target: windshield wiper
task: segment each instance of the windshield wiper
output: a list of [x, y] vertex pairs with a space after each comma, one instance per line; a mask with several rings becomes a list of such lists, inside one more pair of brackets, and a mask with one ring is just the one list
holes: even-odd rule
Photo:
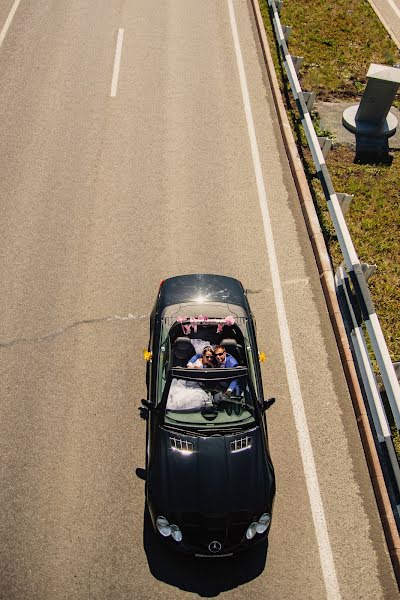
[[225, 397], [217, 402], [217, 407], [219, 404], [224, 405], [225, 403], [229, 403], [243, 408], [247, 408], [252, 415], [254, 415], [254, 406], [242, 401], [235, 398], [230, 398], [226, 395]]
[[239, 406], [248, 408], [251, 413], [254, 411], [254, 407], [251, 405], [245, 402], [238, 401], [234, 399], [227, 398], [222, 402], [228, 402], [235, 405], [239, 405]]

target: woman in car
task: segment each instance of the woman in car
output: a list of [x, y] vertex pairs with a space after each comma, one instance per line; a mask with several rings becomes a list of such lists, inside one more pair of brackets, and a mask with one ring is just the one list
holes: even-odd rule
[[193, 362], [188, 361], [187, 366], [189, 368], [210, 368], [215, 367], [214, 356], [214, 352], [211, 346], [205, 346], [200, 357]]

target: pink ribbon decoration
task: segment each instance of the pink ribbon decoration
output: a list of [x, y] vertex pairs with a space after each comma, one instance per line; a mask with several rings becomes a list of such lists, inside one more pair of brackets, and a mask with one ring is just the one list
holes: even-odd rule
[[218, 324], [217, 329], [217, 333], [221, 333], [225, 325], [232, 326], [235, 322], [235, 320], [233, 316], [230, 315], [226, 317]]
[[[203, 323], [208, 321], [218, 323], [217, 328], [217, 333], [221, 333], [225, 325], [232, 326], [235, 322], [234, 316], [230, 315], [221, 320], [212, 318], [211, 319], [207, 316], [203, 315], [199, 315], [198, 317], [194, 317], [178, 316], [176, 321], [181, 324], [184, 335], [189, 335], [192, 330], [195, 334], [198, 328], [198, 324]], [[190, 323], [183, 323], [186, 321], [190, 321]]]
[[188, 318], [185, 316], [178, 316], [177, 318], [177, 322], [181, 323], [182, 326], [182, 330], [184, 335], [189, 335], [191, 330], [191, 326], [188, 324], [183, 324], [183, 321], [186, 321]]

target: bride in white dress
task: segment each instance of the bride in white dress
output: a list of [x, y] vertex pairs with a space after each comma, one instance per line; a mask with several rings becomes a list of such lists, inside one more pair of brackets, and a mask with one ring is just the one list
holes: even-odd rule
[[192, 410], [200, 410], [205, 404], [208, 397], [207, 392], [202, 389], [198, 383], [194, 381], [175, 378], [172, 380], [167, 401], [167, 410], [179, 411]]
[[[199, 410], [204, 407], [208, 398], [208, 393], [202, 389], [200, 385], [195, 381], [175, 378], [172, 380], [167, 401], [167, 410], [182, 411]], [[213, 350], [211, 346], [205, 346], [200, 357], [196, 361], [187, 363], [187, 368], [204, 368], [213, 367], [214, 355]]]

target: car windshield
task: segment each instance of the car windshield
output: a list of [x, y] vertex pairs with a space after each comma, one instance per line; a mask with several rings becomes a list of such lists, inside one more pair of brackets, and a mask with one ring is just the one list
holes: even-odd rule
[[233, 369], [203, 369], [199, 370], [180, 368], [172, 368], [165, 387], [162, 405], [164, 413], [164, 424], [187, 429], [215, 430], [220, 429], [235, 429], [252, 425], [255, 421], [255, 406], [256, 400], [246, 367], [238, 367]]

